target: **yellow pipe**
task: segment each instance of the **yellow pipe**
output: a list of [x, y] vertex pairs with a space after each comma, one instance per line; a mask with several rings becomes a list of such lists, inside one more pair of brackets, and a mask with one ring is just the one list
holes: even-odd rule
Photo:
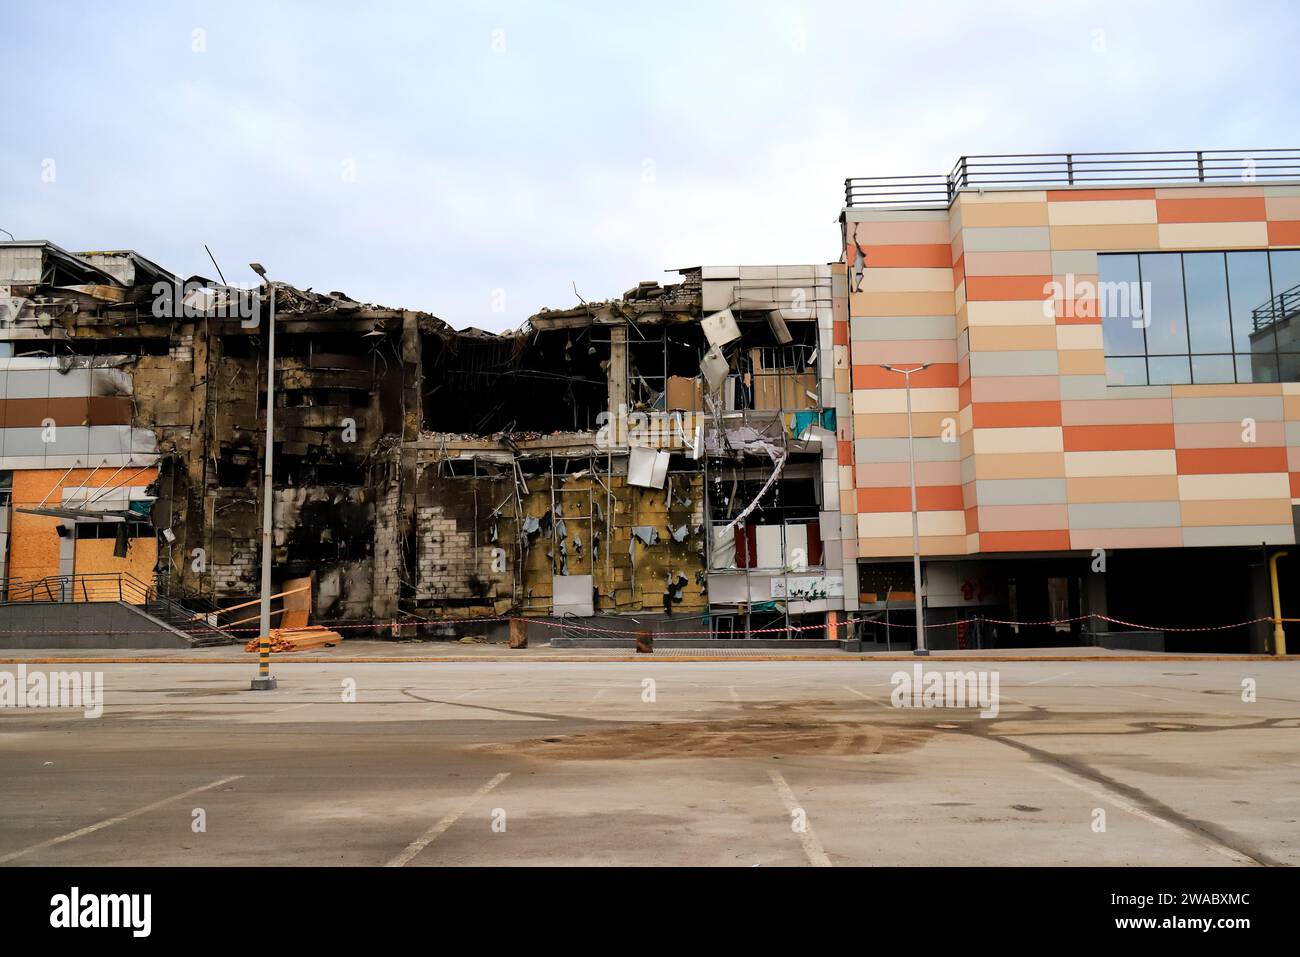
[[1277, 570], [1277, 561], [1289, 553], [1282, 551], [1274, 553], [1270, 559], [1269, 563], [1273, 608], [1274, 634], [1274, 643], [1273, 655], [1278, 656], [1286, 656], [1286, 640], [1282, 621]]

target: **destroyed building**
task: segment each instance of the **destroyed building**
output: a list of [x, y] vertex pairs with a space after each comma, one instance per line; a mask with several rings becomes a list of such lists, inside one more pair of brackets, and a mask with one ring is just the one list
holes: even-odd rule
[[138, 603], [154, 614], [241, 606], [259, 592], [269, 308], [275, 303], [272, 585], [308, 580], [313, 620], [361, 635], [438, 637], [488, 633], [522, 617], [552, 640], [635, 631], [709, 636], [854, 638], [867, 647], [949, 649], [1103, 643], [1150, 650], [1257, 651], [1284, 647], [1283, 606], [1295, 600], [1297, 578], [1287, 570], [1300, 518], [1300, 158], [1278, 150], [1258, 182], [1237, 175], [1249, 155], [1198, 152], [962, 157], [947, 176], [850, 178], [838, 224], [843, 257], [828, 265], [687, 268], [610, 300], [541, 311], [507, 334], [454, 328], [434, 316], [276, 284], [241, 290], [204, 277], [181, 278], [133, 251], [71, 253], [47, 242], [0, 242], [0, 608], [25, 601]]
[[132, 251], [70, 253], [48, 242], [0, 243], [0, 371], [5, 383], [0, 478], [7, 486], [0, 557], [7, 598], [39, 593], [77, 602], [108, 588], [161, 614], [167, 601], [216, 609], [247, 601], [259, 591], [269, 298], [274, 294], [275, 360], [273, 583], [310, 577], [314, 620], [381, 636], [458, 634], [444, 622], [534, 616], [558, 634], [596, 622], [604, 629], [740, 634], [805, 625], [812, 636], [846, 607], [836, 423], [850, 421], [847, 348], [833, 343], [829, 266], [691, 268], [670, 283], [643, 282], [617, 299], [540, 311], [517, 331], [499, 334], [454, 328], [431, 314], [376, 306], [282, 284], [240, 290], [205, 277], [182, 278]]

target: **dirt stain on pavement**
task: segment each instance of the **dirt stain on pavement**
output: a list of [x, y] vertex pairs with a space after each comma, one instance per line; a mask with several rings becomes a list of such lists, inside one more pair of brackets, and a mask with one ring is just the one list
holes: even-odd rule
[[692, 757], [730, 757], [747, 758], [776, 755], [806, 755], [841, 756], [891, 753], [916, 749], [936, 733], [933, 729], [868, 723], [857, 720], [834, 720], [821, 711], [836, 710], [829, 702], [791, 702], [776, 710], [756, 702], [749, 708], [755, 713], [748, 717], [680, 722], [655, 722], [525, 739], [515, 742], [472, 745], [473, 750], [512, 756], [558, 760], [645, 760]]

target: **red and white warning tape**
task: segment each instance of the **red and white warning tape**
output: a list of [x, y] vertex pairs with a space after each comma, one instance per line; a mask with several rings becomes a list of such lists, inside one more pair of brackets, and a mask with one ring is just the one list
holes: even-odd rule
[[[417, 634], [421, 627], [455, 627], [519, 620], [533, 625], [587, 633], [628, 637], [651, 629], [624, 629], [575, 624], [571, 621], [525, 616], [495, 616], [497, 617], [406, 621], [381, 621], [325, 625], [333, 631], [390, 629], [399, 634], [405, 631]], [[1094, 613], [1084, 615], [1044, 620], [1016, 620], [977, 616], [951, 621], [925, 623], [926, 630], [982, 623], [1017, 626], [1041, 626], [1070, 624], [1094, 619], [1134, 629], [1167, 632], [1208, 632], [1229, 630], [1272, 621], [1272, 617], [1264, 616], [1229, 624], [1200, 626], [1164, 626], [1136, 623]], [[821, 623], [807, 625], [773, 626], [748, 630], [749, 635], [824, 631], [829, 627], [837, 629], [867, 622], [891, 629], [915, 630], [915, 624], [891, 622], [887, 624], [879, 619], [855, 617], [842, 619], [833, 626]], [[156, 634], [156, 629], [118, 629], [23, 628], [19, 629], [0, 629], [0, 634], [98, 634], [110, 636]], [[669, 637], [713, 636], [719, 633], [710, 629], [654, 632]], [[221, 629], [229, 633], [243, 632], [258, 633], [261, 629], [251, 626]], [[177, 628], [183, 633], [194, 635], [211, 634], [208, 628]]]

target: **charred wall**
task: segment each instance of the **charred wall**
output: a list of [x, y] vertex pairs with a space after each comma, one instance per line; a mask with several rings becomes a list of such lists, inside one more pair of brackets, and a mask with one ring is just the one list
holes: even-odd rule
[[708, 605], [704, 589], [705, 545], [703, 475], [695, 470], [668, 473], [664, 489], [639, 488], [628, 483], [625, 460], [574, 454], [521, 461], [520, 479], [508, 468], [476, 466], [474, 472], [455, 474], [444, 460], [423, 465], [417, 483], [418, 608], [429, 615], [501, 613], [513, 607], [526, 614], [550, 615], [554, 608], [558, 578], [591, 575], [594, 614], [699, 612]]

